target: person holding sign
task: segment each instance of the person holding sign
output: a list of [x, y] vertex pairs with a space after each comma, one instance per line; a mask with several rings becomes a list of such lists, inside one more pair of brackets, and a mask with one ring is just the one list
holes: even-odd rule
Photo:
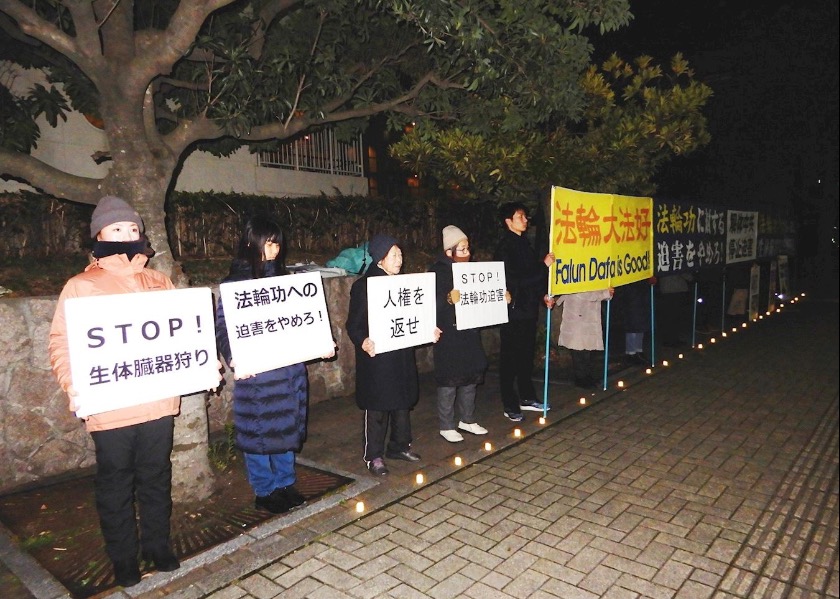
[[[180, 397], [164, 399], [90, 415], [83, 420], [94, 444], [96, 457], [95, 498], [106, 552], [113, 565], [116, 584], [126, 587], [140, 583], [138, 552], [159, 571], [174, 571], [181, 566], [170, 548], [171, 483], [171, 452], [173, 445], [174, 418], [180, 411]], [[123, 199], [106, 195], [98, 203], [93, 213], [90, 228], [91, 235], [95, 240], [92, 253], [93, 261], [84, 271], [69, 280], [60, 294], [50, 332], [48, 350], [53, 371], [62, 389], [69, 395], [69, 409], [76, 412], [78, 393], [73, 389], [65, 312], [65, 304], [69, 298], [175, 289], [172, 281], [162, 273], [146, 268], [148, 241], [142, 236], [143, 222], [139, 214]], [[139, 507], [139, 540], [135, 510], [135, 498]]]
[[563, 311], [559, 336], [559, 345], [571, 350], [575, 386], [583, 388], [591, 388], [597, 385], [593, 370], [592, 351], [604, 351], [604, 333], [602, 327], [601, 302], [612, 298], [615, 290], [611, 287], [607, 289], [574, 293], [557, 296], [555, 305], [563, 305]]
[[522, 421], [522, 410], [543, 411], [543, 403], [538, 401], [532, 381], [536, 343], [537, 320], [540, 305], [551, 306], [551, 298], [546, 294], [548, 287], [548, 267], [554, 263], [555, 257], [553, 253], [548, 253], [540, 260], [524, 234], [528, 227], [528, 218], [525, 206], [517, 201], [502, 205], [499, 212], [500, 219], [505, 228], [503, 235], [496, 249], [494, 259], [504, 262], [506, 280], [511, 299], [508, 308], [509, 321], [501, 326], [500, 339], [499, 377], [504, 413], [509, 420], [516, 422]]
[[[238, 371], [232, 355], [223, 302], [219, 301], [216, 320], [216, 336], [219, 352], [234, 372], [233, 406], [236, 447], [243, 452], [247, 478], [255, 494], [255, 507], [277, 514], [286, 512], [304, 503], [305, 498], [295, 487], [295, 452], [299, 452], [306, 435], [308, 382], [305, 363], [298, 363], [256, 374]], [[284, 238], [282, 231], [275, 222], [254, 216], [247, 222], [240, 240], [237, 257], [232, 261], [229, 274], [223, 283], [272, 277], [287, 274], [282, 253]], [[331, 358], [335, 351], [323, 358]]]
[[477, 384], [482, 383], [488, 363], [480, 338], [480, 328], [457, 330], [455, 306], [460, 300], [460, 293], [453, 283], [453, 264], [457, 262], [469, 262], [471, 257], [469, 241], [462, 229], [450, 224], [442, 230], [444, 251], [430, 268], [436, 274], [436, 293], [437, 325], [442, 332], [439, 342], [434, 347], [435, 378], [437, 386], [437, 404], [440, 434], [446, 440], [453, 443], [463, 441], [463, 437], [455, 426], [455, 407], [461, 415], [457, 428], [472, 434], [481, 435], [487, 434], [488, 430], [476, 423], [474, 413]]
[[[378, 354], [369, 330], [368, 282], [374, 277], [399, 275], [402, 267], [402, 253], [396, 238], [383, 234], [375, 234], [370, 241], [368, 249], [372, 262], [365, 274], [352, 284], [347, 319], [345, 326], [349, 337], [355, 347], [356, 371], [356, 403], [364, 412], [364, 459], [370, 472], [377, 476], [385, 476], [389, 472], [383, 458], [418, 462], [422, 457], [411, 450], [412, 436], [410, 418], [410, 411], [418, 400], [418, 377], [413, 346]], [[390, 437], [386, 449], [385, 440], [390, 426]], [[441, 331], [435, 329], [435, 342]]]

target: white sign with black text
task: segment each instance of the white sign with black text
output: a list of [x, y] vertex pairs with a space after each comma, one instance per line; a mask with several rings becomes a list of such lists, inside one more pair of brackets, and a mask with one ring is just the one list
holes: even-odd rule
[[368, 313], [369, 337], [374, 341], [376, 354], [434, 342], [434, 332], [436, 328], [435, 279], [434, 273], [412, 274], [368, 277]]
[[504, 262], [475, 262], [453, 263], [453, 289], [459, 292], [459, 301], [455, 304], [456, 320], [456, 329], [463, 330], [508, 323], [508, 311], [505, 299], [506, 283]]
[[219, 288], [231, 350], [237, 374], [257, 374], [278, 368], [318, 358], [332, 353], [334, 346], [321, 275], [317, 272], [304, 273], [224, 283]]
[[214, 388], [218, 385], [218, 367], [214, 325], [212, 293], [209, 288], [183, 289], [73, 298], [67, 300], [65, 306], [72, 383], [79, 396], [73, 399], [77, 407], [76, 415], [81, 417]]

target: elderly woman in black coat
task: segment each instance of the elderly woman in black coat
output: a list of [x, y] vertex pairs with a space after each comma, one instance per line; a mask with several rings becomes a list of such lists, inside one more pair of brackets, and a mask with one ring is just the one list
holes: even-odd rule
[[[476, 422], [474, 414], [477, 385], [483, 382], [484, 374], [488, 364], [481, 341], [479, 329], [457, 330], [455, 306], [460, 300], [460, 294], [453, 284], [453, 263], [458, 262], [469, 262], [471, 257], [469, 239], [461, 229], [453, 225], [449, 225], [442, 230], [443, 252], [431, 267], [436, 276], [436, 303], [437, 325], [443, 332], [434, 349], [435, 378], [437, 387], [437, 404], [440, 435], [450, 443], [463, 441], [462, 431], [477, 435], [487, 434], [487, 430]], [[455, 421], [456, 407], [460, 417], [456, 430]]]
[[[367, 248], [373, 262], [364, 275], [352, 284], [346, 328], [348, 335], [355, 347], [356, 369], [356, 403], [364, 412], [364, 459], [370, 472], [378, 476], [388, 475], [388, 470], [383, 458], [417, 462], [422, 458], [411, 450], [412, 436], [410, 418], [410, 411], [418, 400], [418, 383], [414, 348], [406, 348], [377, 354], [374, 342], [369, 336], [368, 317], [368, 281], [371, 277], [397, 275], [402, 269], [402, 253], [395, 238], [382, 234], [375, 234], [369, 243]], [[385, 440], [390, 425], [390, 437], [386, 451]]]

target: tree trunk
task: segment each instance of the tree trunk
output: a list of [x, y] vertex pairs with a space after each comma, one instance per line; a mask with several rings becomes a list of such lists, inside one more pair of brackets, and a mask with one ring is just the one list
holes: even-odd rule
[[[131, 162], [126, 164], [116, 160], [113, 169], [115, 188], [113, 192], [131, 202], [144, 220], [146, 234], [155, 252], [149, 266], [168, 275], [177, 288], [188, 287], [188, 280], [171, 252], [165, 225], [165, 197], [175, 165], [175, 158], [159, 150], [151, 151], [137, 143], [137, 138], [131, 138], [127, 145], [132, 145]], [[173, 499], [178, 502], [199, 501], [207, 498], [213, 490], [214, 475], [210, 465], [208, 453], [209, 445], [208, 438], [209, 430], [206, 406], [206, 391], [182, 397], [180, 414], [176, 419], [173, 458]]]

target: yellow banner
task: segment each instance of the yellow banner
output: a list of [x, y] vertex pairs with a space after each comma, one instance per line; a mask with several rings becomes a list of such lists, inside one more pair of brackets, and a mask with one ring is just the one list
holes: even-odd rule
[[653, 199], [648, 197], [637, 197], [577, 191], [560, 187], [552, 187], [552, 198], [550, 244], [556, 263], [550, 268], [549, 285], [551, 294], [556, 295], [614, 287], [651, 277], [654, 269], [652, 215]]

